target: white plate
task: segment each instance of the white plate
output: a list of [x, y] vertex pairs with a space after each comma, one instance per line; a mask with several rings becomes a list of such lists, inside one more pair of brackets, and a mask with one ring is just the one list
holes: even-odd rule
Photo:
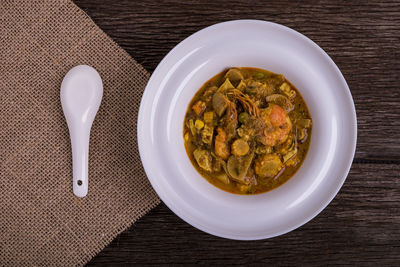
[[[138, 121], [138, 137], [140, 154], [145, 170], [152, 185], [160, 197], [168, 207], [186, 222], [208, 233], [227, 238], [245, 240], [269, 238], [286, 233], [304, 224], [322, 211], [335, 196], [345, 180], [348, 173], [355, 153], [357, 129], [355, 107], [348, 87], [340, 71], [331, 59], [319, 46], [303, 35], [282, 25], [257, 20], [238, 20], [213, 25], [190, 36], [175, 47], [160, 63], [149, 80], [141, 102]], [[201, 85], [216, 74], [231, 66], [258, 67], [282, 74], [299, 89], [307, 104], [313, 120], [313, 129], [309, 152], [301, 168], [288, 182], [276, 189], [266, 193], [255, 195], [237, 195], [223, 191], [212, 185], [199, 175], [190, 162], [184, 148], [182, 132], [185, 112], [189, 102]]]

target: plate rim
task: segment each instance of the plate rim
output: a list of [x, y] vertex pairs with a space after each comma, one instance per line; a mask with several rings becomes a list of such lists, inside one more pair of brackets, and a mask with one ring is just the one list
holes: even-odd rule
[[[137, 120], [137, 138], [140, 157], [147, 177], [153, 188], [161, 199], [167, 206], [173, 212], [187, 223], [196, 228], [202, 231], [219, 237], [236, 240], [258, 240], [271, 238], [288, 233], [300, 227], [313, 219], [326, 208], [337, 195], [346, 180], [352, 165], [356, 150], [357, 140], [357, 118], [354, 100], [345, 78], [336, 64], [326, 52], [322, 48], [309, 38], [299, 32], [284, 25], [268, 21], [248, 19], [241, 19], [237, 20], [233, 20], [217, 23], [195, 32], [180, 42], [164, 56], [152, 74], [147, 84], [142, 96]], [[335, 73], [346, 90], [344, 91], [348, 100], [350, 100], [350, 107], [352, 111], [351, 121], [353, 126], [349, 131], [350, 134], [348, 138], [352, 145], [351, 152], [349, 159], [346, 163], [341, 176], [341, 180], [335, 189], [333, 194], [326, 199], [316, 211], [299, 223], [282, 231], [270, 234], [251, 236], [235, 235], [231, 235], [220, 233], [198, 223], [179, 211], [172, 202], [170, 203], [151, 176], [151, 168], [149, 163], [145, 157], [145, 149], [144, 145], [141, 141], [144, 134], [144, 128], [142, 122], [145, 118], [143, 111], [143, 107], [149, 93], [150, 89], [148, 89], [152, 84], [157, 72], [165, 63], [173, 53], [199, 34], [223, 26], [230, 24], [239, 24], [241, 23], [248, 23], [269, 24], [284, 30], [299, 37], [310, 44], [320, 52], [321, 54], [334, 69]]]

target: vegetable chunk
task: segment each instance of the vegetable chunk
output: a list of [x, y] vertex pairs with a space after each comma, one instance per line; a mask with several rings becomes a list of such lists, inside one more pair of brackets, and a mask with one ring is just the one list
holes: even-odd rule
[[226, 98], [222, 93], [216, 92], [213, 97], [212, 100], [212, 104], [215, 111], [219, 117], [221, 117], [225, 111], [228, 105], [228, 102]]
[[230, 177], [237, 182], [243, 184], [249, 184], [251, 181], [246, 175], [252, 162], [254, 155], [254, 153], [252, 153], [248, 155], [243, 157], [237, 157], [233, 155], [230, 156], [227, 163], [227, 170]]
[[206, 108], [206, 104], [202, 101], [198, 100], [200, 101], [195, 102], [197, 103], [192, 106], [193, 111], [199, 116], [204, 112]]
[[273, 177], [279, 173], [283, 166], [281, 161], [278, 155], [274, 154], [265, 154], [263, 155], [258, 157], [255, 162], [254, 168], [257, 175], [262, 178], [268, 178]]
[[212, 164], [211, 163], [212, 161], [210, 152], [209, 152], [206, 150], [197, 149], [193, 151], [193, 155], [198, 165], [203, 169], [207, 171], [211, 171]]
[[237, 85], [240, 81], [244, 79], [244, 77], [240, 70], [236, 68], [232, 68], [228, 70], [228, 71], [225, 75], [226, 78], [229, 79], [230, 82]]
[[238, 156], [243, 156], [247, 154], [249, 152], [250, 148], [248, 144], [245, 140], [241, 139], [238, 139], [233, 142], [231, 150], [233, 155]]

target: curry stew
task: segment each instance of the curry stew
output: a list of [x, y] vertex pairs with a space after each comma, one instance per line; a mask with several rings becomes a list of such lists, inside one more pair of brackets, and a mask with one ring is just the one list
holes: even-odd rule
[[185, 116], [183, 134], [186, 151], [192, 163], [198, 172], [211, 183], [228, 192], [240, 194], [255, 194], [264, 192], [274, 189], [290, 179], [301, 165], [305, 158], [309, 145], [312, 127], [312, 121], [306, 105], [298, 90], [282, 75], [273, 73], [265, 69], [247, 68], [232, 68], [219, 73], [204, 84], [191, 100]]

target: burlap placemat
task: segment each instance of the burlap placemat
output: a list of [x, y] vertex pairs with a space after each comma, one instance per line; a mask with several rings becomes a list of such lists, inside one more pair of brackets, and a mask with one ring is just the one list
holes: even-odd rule
[[[120, 233], [157, 204], [159, 200], [149, 184], [141, 164], [137, 146], [136, 131], [137, 114], [142, 93], [149, 76], [147, 72], [95, 25], [91, 19], [72, 2], [65, 0], [59, 1], [25, 0], [14, 1], [0, 0], [0, 206], [0, 265], [10, 265], [15, 266], [30, 265], [49, 266], [83, 265]], [[89, 194], [81, 200], [72, 194], [72, 174], [71, 151], [68, 129], [61, 109], [59, 92], [62, 78], [71, 67], [86, 63], [97, 69], [103, 79], [104, 93], [102, 104], [92, 127], [90, 146], [89, 181]]]

